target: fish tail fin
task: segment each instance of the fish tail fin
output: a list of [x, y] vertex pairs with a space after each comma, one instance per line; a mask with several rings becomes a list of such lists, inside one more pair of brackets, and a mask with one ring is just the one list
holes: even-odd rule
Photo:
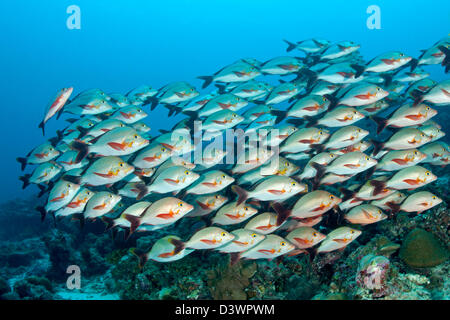
[[283, 39], [283, 41], [289, 46], [286, 48], [286, 52], [289, 52], [293, 50], [297, 47], [297, 44], [295, 43], [293, 43], [287, 40]]
[[170, 238], [169, 242], [173, 245], [175, 246], [174, 251], [173, 250], [174, 254], [175, 255], [182, 251], [185, 247], [185, 243], [182, 241], [174, 238]]
[[226, 85], [222, 84], [215, 84], [215, 85], [218, 89], [218, 93], [221, 94], [227, 93], [226, 92]]
[[203, 86], [202, 84], [202, 89], [204, 89], [209, 86], [212, 82], [213, 81], [213, 77], [211, 76], [201, 76], [197, 77], [197, 78], [204, 81]]
[[230, 253], [230, 266], [234, 266], [240, 259], [241, 257], [239, 252], [232, 252], [234, 253]]
[[101, 219], [103, 223], [104, 221], [105, 225], [105, 232], [111, 229], [115, 226], [115, 222], [114, 219], [110, 218], [111, 217], [102, 216]]
[[42, 130], [43, 136], [45, 136], [45, 123], [43, 120], [38, 126], [38, 128], [41, 128]]
[[176, 115], [180, 113], [182, 109], [180, 107], [173, 105], [167, 104], [165, 105], [164, 105], [169, 111], [168, 115], [169, 117], [173, 115]]
[[42, 206], [38, 206], [35, 208], [41, 215], [41, 221], [43, 222], [45, 219], [47, 213], [46, 209]]
[[372, 177], [376, 170], [376, 166], [372, 166], [371, 168], [367, 170], [365, 175], [364, 178], [366, 181], [370, 179]]
[[276, 225], [279, 226], [285, 222], [291, 214], [291, 210], [289, 210], [283, 207], [280, 203], [276, 202], [272, 202], [274, 203], [271, 203], [271, 207], [274, 209], [277, 214], [277, 218]]
[[313, 180], [313, 190], [316, 190], [320, 183], [320, 181], [324, 175], [326, 171], [326, 167], [323, 165], [316, 162], [312, 162], [311, 165], [317, 172]]
[[381, 117], [379, 117], [374, 116], [370, 118], [377, 124], [377, 134], [379, 134], [386, 128], [388, 120]]
[[78, 213], [73, 215], [72, 216], [72, 220], [78, 220], [80, 225], [80, 229], [83, 229], [85, 225], [85, 218], [83, 214], [84, 213]]
[[315, 126], [318, 122], [318, 120], [308, 116], [307, 116], [302, 117], [306, 120], [307, 120], [306, 126], [307, 128]]
[[332, 110], [338, 105], [339, 99], [337, 99], [334, 95], [328, 94], [326, 94], [322, 96], [324, 97], [330, 101], [330, 104], [327, 110], [327, 111], [331, 111]]
[[306, 121], [302, 118], [290, 118], [292, 119], [288, 119], [286, 122], [295, 126], [299, 126], [303, 124]]
[[135, 215], [124, 214], [123, 216], [126, 220], [130, 222], [130, 231], [128, 237], [130, 237], [136, 230], [140, 225], [141, 223], [140, 217], [134, 216]]
[[409, 63], [410, 65], [410, 69], [411, 73], [418, 65], [419, 61], [417, 58], [412, 58]]
[[318, 78], [317, 74], [307, 68], [302, 68], [299, 72], [299, 74], [305, 76], [307, 80], [307, 89], [309, 89], [317, 82]]
[[339, 191], [343, 194], [342, 201], [344, 201], [348, 200], [353, 197], [354, 197], [354, 196], [356, 192], [353, 191], [343, 187], [338, 189], [341, 190]]
[[136, 248], [132, 248], [128, 251], [131, 253], [136, 256], [139, 260], [139, 267], [141, 271], [143, 269], [145, 265], [148, 260], [148, 254], [139, 252], [140, 251]]
[[20, 176], [19, 179], [19, 180], [23, 182], [22, 190], [23, 189], [25, 189], [28, 185], [29, 187], [30, 181], [31, 180], [29, 180], [31, 176], [30, 174], [25, 174], [24, 176]]
[[39, 184], [37, 185], [40, 190], [40, 191], [37, 197], [39, 198], [41, 197], [53, 187], [53, 182], [50, 182], [47, 188], [44, 186]]
[[246, 201], [248, 198], [248, 192], [239, 186], [237, 185], [233, 185], [231, 189], [238, 195], [238, 198], [237, 205], [239, 205]]
[[443, 61], [442, 62], [442, 66], [446, 67], [445, 68], [445, 73], [448, 73], [450, 70], [450, 49], [442, 45], [438, 47], [444, 54], [445, 56]]
[[388, 86], [392, 83], [393, 77], [393, 75], [391, 74], [380, 74], [380, 76], [384, 81], [383, 85], [387, 87]]
[[25, 168], [27, 164], [27, 159], [23, 157], [19, 157], [15, 159], [21, 164], [21, 170], [23, 171]]
[[385, 189], [386, 185], [387, 184], [383, 181], [375, 180], [371, 180], [370, 184], [374, 187], [373, 195], [375, 196], [381, 193], [382, 193], [383, 189]]
[[79, 134], [78, 139], [80, 139], [88, 134], [89, 131], [90, 130], [81, 126], [77, 126], [77, 130], [80, 132], [80, 136]]
[[423, 101], [423, 97], [424, 93], [417, 89], [414, 90], [410, 92], [411, 95], [414, 100], [413, 105], [411, 106], [415, 106], [419, 104]]
[[137, 200], [139, 201], [140, 200], [146, 195], [147, 195], [148, 191], [149, 191], [145, 183], [139, 183], [135, 185], [135, 187], [138, 191], [138, 193], [136, 199]]
[[186, 112], [182, 112], [191, 118], [192, 119], [197, 119], [198, 117], [198, 112], [194, 111], [184, 111]]
[[365, 67], [357, 64], [350, 64], [351, 68], [355, 70], [355, 78], [357, 78], [362, 75], [365, 71]]
[[74, 150], [78, 152], [77, 157], [76, 155], [75, 162], [78, 163], [80, 162], [88, 155], [89, 151], [89, 146], [85, 143], [79, 140], [76, 140], [71, 143], [70, 147]]
[[325, 145], [323, 144], [311, 144], [310, 147], [318, 153], [320, 153], [324, 151], [325, 149]]
[[381, 151], [384, 146], [384, 144], [383, 142], [372, 139], [370, 141], [373, 145], [374, 146], [373, 155], [375, 156]]
[[402, 205], [391, 202], [387, 202], [386, 204], [389, 208], [391, 212], [390, 217], [392, 217], [397, 213], [400, 211], [400, 206]]
[[75, 184], [81, 184], [81, 176], [65, 175], [61, 178], [69, 182], [71, 182]]
[[283, 110], [271, 110], [270, 113], [275, 116], [276, 116], [275, 124], [277, 124], [281, 122], [281, 121], [287, 117], [288, 112]]

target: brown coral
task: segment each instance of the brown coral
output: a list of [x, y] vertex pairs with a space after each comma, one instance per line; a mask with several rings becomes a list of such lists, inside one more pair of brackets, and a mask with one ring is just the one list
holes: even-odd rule
[[255, 262], [244, 266], [244, 263], [241, 261], [232, 266], [226, 265], [220, 268], [219, 267], [213, 270], [207, 271], [208, 285], [213, 299], [218, 300], [247, 300], [247, 294], [245, 290], [250, 285], [249, 279], [254, 275], [257, 270], [257, 266]]

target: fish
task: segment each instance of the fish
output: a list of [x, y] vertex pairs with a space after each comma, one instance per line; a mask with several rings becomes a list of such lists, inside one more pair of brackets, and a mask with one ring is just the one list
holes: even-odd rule
[[67, 87], [69, 88], [64, 88], [59, 91], [56, 96], [49, 104], [47, 108], [47, 110], [43, 120], [39, 124], [38, 128], [41, 128], [44, 136], [45, 136], [45, 125], [49, 119], [62, 110], [62, 109], [69, 99], [73, 91], [73, 87]]
[[109, 156], [107, 157], [103, 157], [96, 160], [88, 167], [82, 175], [79, 181], [81, 185], [98, 186], [107, 185], [111, 185], [121, 180], [134, 171], [134, 167], [130, 165], [119, 157], [113, 156]]
[[376, 121], [378, 126], [377, 131], [378, 134], [382, 132], [383, 129], [389, 126], [391, 127], [398, 128], [408, 127], [421, 124], [429, 120], [437, 114], [436, 110], [424, 104], [420, 104], [412, 107], [412, 104], [405, 104], [405, 105], [397, 109], [392, 116], [388, 119], [373, 117], [375, 118], [371, 118]]
[[358, 224], [365, 225], [375, 223], [383, 220], [387, 218], [387, 215], [383, 213], [381, 209], [371, 204], [363, 204], [358, 206], [351, 209], [345, 216], [346, 220], [353, 224]]
[[403, 66], [411, 61], [412, 57], [408, 56], [401, 52], [393, 51], [392, 52], [388, 52], [380, 55], [371, 60], [367, 65], [364, 70], [366, 72], [382, 73], [394, 70], [399, 68]]
[[173, 166], [166, 169], [158, 175], [155, 179], [151, 184], [147, 186], [147, 193], [160, 193], [160, 194], [179, 191], [189, 186], [201, 177], [199, 174], [188, 169], [183, 166]]
[[35, 168], [32, 174], [26, 174], [18, 178], [23, 182], [22, 189], [25, 189], [30, 183], [37, 184], [47, 184], [53, 180], [62, 170], [62, 167], [53, 161], [48, 162], [44, 162]]
[[79, 214], [83, 212], [88, 202], [96, 193], [84, 187], [81, 187], [72, 200], [66, 205], [62, 208], [55, 212], [55, 217], [64, 217]]
[[273, 176], [265, 179], [259, 183], [250, 191], [245, 190], [237, 185], [233, 185], [232, 190], [239, 196], [237, 203], [238, 205], [244, 202], [248, 199], [253, 199], [261, 201], [283, 201], [301, 192], [308, 192], [308, 187], [306, 184], [300, 183], [290, 177], [280, 176]]
[[328, 40], [320, 39], [306, 39], [308, 40], [299, 41], [295, 43], [292, 43], [286, 40], [284, 40], [288, 45], [288, 49], [287, 47], [286, 51], [289, 52], [295, 49], [302, 51], [309, 54], [310, 53], [316, 53], [321, 51], [325, 49], [330, 43]]
[[271, 260], [283, 255], [287, 254], [295, 249], [295, 246], [291, 243], [278, 235], [270, 234], [265, 237], [266, 238], [255, 246], [243, 252], [239, 255], [239, 259], [252, 259], [250, 260], [259, 259], [267, 259]]
[[220, 253], [237, 253], [241, 252], [246, 251], [257, 245], [266, 238], [266, 236], [250, 230], [244, 229], [237, 229], [230, 232], [234, 235], [234, 239], [226, 245], [222, 246], [217, 249]]
[[407, 150], [390, 151], [383, 156], [379, 162], [376, 167], [377, 170], [388, 171], [396, 171], [407, 167], [416, 165], [422, 162], [427, 158], [426, 154], [422, 152], [417, 149], [405, 149]]
[[227, 93], [225, 94], [219, 95], [213, 98], [206, 103], [198, 112], [198, 117], [207, 117], [222, 110], [229, 110], [235, 112], [245, 107], [249, 103], [245, 99], [231, 93]]
[[[175, 245], [172, 244], [172, 240], [176, 240], [181, 241], [180, 237], [170, 235], [157, 240], [149, 252], [143, 257], [145, 261], [149, 259], [159, 262], [170, 262], [179, 260], [196, 250], [193, 249], [183, 249], [175, 254]], [[140, 263], [142, 267], [146, 263]]]
[[57, 182], [54, 185], [51, 189], [45, 206], [39, 206], [35, 208], [41, 213], [41, 219], [43, 222], [48, 212], [55, 212], [69, 204], [74, 197], [80, 189], [80, 185], [61, 179]]
[[164, 146], [164, 144], [154, 142], [149, 145], [137, 153], [135, 158], [132, 160], [131, 164], [136, 167], [144, 169], [154, 168], [157, 167], [166, 161], [172, 154], [173, 147], [171, 145], [170, 148]]
[[150, 206], [146, 208], [140, 216], [136, 216], [132, 214], [123, 213], [122, 217], [130, 222], [130, 234], [134, 233], [138, 227], [146, 225], [155, 226], [162, 225], [166, 226], [174, 223], [193, 210], [193, 206], [180, 199], [173, 197], [166, 197], [153, 202]]
[[329, 131], [321, 128], [312, 127], [310, 128], [304, 128], [300, 129], [288, 137], [281, 145], [280, 149], [280, 153], [297, 153], [306, 151], [311, 149], [311, 146], [315, 144], [320, 144], [326, 140], [330, 136]]
[[407, 196], [403, 193], [398, 191], [396, 191], [385, 197], [372, 201], [369, 203], [383, 210], [390, 210], [390, 205], [394, 204], [398, 204], [404, 201], [404, 200]]
[[316, 245], [322, 241], [327, 237], [311, 227], [303, 226], [305, 227], [300, 227], [293, 230], [286, 236], [286, 239], [300, 249], [305, 249], [310, 248]]
[[375, 190], [374, 191], [374, 196], [380, 193], [386, 188], [398, 190], [403, 190], [407, 189], [410, 190], [418, 188], [430, 183], [436, 180], [437, 176], [430, 171], [420, 166], [416, 165], [402, 169], [394, 174], [387, 182], [381, 181], [378, 182]]
[[349, 227], [343, 226], [345, 227], [340, 227], [330, 232], [322, 242], [317, 250], [317, 253], [324, 253], [333, 251], [338, 250], [343, 250], [352, 242], [361, 235], [362, 231], [358, 230]]
[[256, 67], [246, 62], [242, 61], [238, 61], [221, 69], [215, 73], [211, 76], [201, 76], [197, 78], [204, 80], [204, 84], [202, 86], [202, 90], [208, 86], [213, 82], [233, 83], [236, 82], [245, 82], [253, 79], [260, 75], [261, 73]]
[[233, 240], [234, 240], [235, 236], [227, 231], [221, 228], [217, 227], [206, 227], [196, 232], [189, 240], [183, 243], [182, 241], [172, 242], [176, 246], [175, 253], [180, 252], [181, 250], [186, 248], [191, 249], [200, 250], [215, 249], [225, 245]]
[[278, 225], [277, 220], [278, 218], [276, 213], [270, 212], [264, 212], [255, 216], [248, 221], [244, 228], [248, 230], [251, 230], [265, 235], [270, 234], [275, 231], [282, 226], [282, 224]]
[[21, 170], [24, 170], [28, 164], [41, 164], [53, 160], [61, 154], [54, 146], [51, 142], [45, 142], [32, 150], [28, 153], [26, 157], [20, 157], [16, 159], [21, 165]]
[[389, 203], [388, 205], [394, 213], [401, 211], [408, 212], [414, 212], [420, 214], [442, 203], [442, 199], [438, 197], [432, 193], [427, 191], [420, 191], [412, 194], [407, 197], [401, 204], [395, 203]]
[[238, 202], [232, 202], [227, 204], [219, 209], [217, 213], [210, 221], [214, 224], [225, 225], [229, 225], [238, 224], [242, 222], [247, 220], [256, 214], [258, 210], [244, 203], [239, 204]]
[[105, 133], [89, 143], [89, 144], [79, 141], [74, 141], [71, 146], [73, 149], [78, 151], [78, 155], [75, 161], [78, 162], [84, 159], [88, 154], [93, 153], [99, 154], [103, 156], [121, 156], [133, 153], [145, 147], [149, 144], [149, 141], [137, 133], [136, 130], [130, 127], [119, 127]]
[[311, 192], [304, 195], [296, 201], [293, 207], [289, 210], [285, 208], [279, 203], [272, 203], [274, 210], [278, 213], [276, 225], [281, 225], [286, 219], [290, 217], [296, 219], [302, 219], [316, 217], [323, 215], [325, 213], [341, 203], [342, 199], [324, 190], [315, 190]]
[[371, 104], [376, 102], [388, 96], [390, 93], [379, 86], [369, 83], [357, 83], [345, 92], [345, 93], [339, 100], [338, 105], [342, 105], [352, 107], [358, 107]]
[[199, 217], [208, 215], [222, 207], [222, 206], [229, 201], [228, 197], [218, 194], [210, 194], [208, 195], [201, 195], [196, 197], [192, 202], [194, 205], [194, 209], [185, 216], [189, 217]]
[[301, 61], [297, 58], [288, 56], [282, 57], [277, 57], [267, 61], [262, 64], [259, 68], [260, 72], [264, 74], [277, 75], [286, 75], [292, 73], [297, 72], [301, 69], [303, 65]]
[[218, 170], [214, 170], [206, 173], [202, 174], [196, 182], [186, 190], [186, 194], [191, 194], [200, 195], [209, 194], [221, 191], [227, 187], [236, 180], [222, 171]]
[[103, 216], [107, 214], [121, 201], [122, 197], [119, 195], [114, 194], [110, 192], [104, 191], [100, 191], [91, 197], [87, 203], [85, 209], [83, 213], [85, 219], [95, 219]]

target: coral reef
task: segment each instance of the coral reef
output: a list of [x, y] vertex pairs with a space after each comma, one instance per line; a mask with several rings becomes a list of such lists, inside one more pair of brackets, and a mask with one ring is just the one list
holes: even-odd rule
[[447, 249], [443, 247], [433, 235], [420, 228], [416, 228], [409, 233], [404, 240], [400, 252], [400, 257], [408, 266], [421, 268], [426, 267], [432, 267], [440, 264], [448, 259], [449, 254]]

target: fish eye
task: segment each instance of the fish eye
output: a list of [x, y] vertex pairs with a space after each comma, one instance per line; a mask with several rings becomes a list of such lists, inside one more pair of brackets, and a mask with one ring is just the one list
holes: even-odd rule
[[226, 235], [225, 231], [224, 233], [223, 231], [221, 234], [222, 237], [225, 237]]
[[226, 175], [222, 175], [222, 178], [225, 179], [226, 177]]
[[123, 167], [124, 165], [124, 163], [122, 162], [118, 164], [120, 165], [118, 166]]
[[134, 135], [134, 139], [137, 139], [138, 137], [138, 135]]
[[432, 199], [435, 200], [438, 198], [435, 196], [433, 196]]
[[357, 132], [361, 132], [361, 129], [357, 129]]
[[161, 148], [161, 151], [164, 152], [167, 150], [165, 148]]
[[254, 233], [250, 235], [252, 236], [250, 237], [256, 238], [257, 236], [258, 235]]
[[431, 173], [428, 171], [426, 173], [427, 176], [430, 176]]
[[68, 182], [67, 187], [70, 188], [71, 186], [70, 182], [69, 184]]
[[236, 118], [237, 116], [237, 114], [232, 114], [234, 115], [232, 116]]
[[217, 195], [216, 194], [215, 199], [219, 199], [219, 195]]
[[378, 86], [376, 90], [378, 91], [381, 91], [381, 88], [379, 87]]
[[315, 237], [317, 237], [317, 232], [313, 232], [313, 234], [311, 234]]
[[423, 133], [421, 133], [421, 137], [424, 137], [426, 135]]
[[403, 57], [405, 55], [402, 53], [400, 53], [400, 56]]
[[285, 246], [286, 245], [286, 241], [285, 243], [284, 241], [280, 243], [281, 246]]
[[368, 157], [367, 155], [365, 158], [366, 161], [369, 161], [370, 159], [369, 155]]
[[194, 90], [192, 87], [190, 91], [193, 92]]
[[416, 151], [415, 150], [414, 155], [418, 155], [418, 152]]
[[179, 207], [183, 207], [183, 203], [181, 201], [178, 205]]
[[424, 109], [428, 111], [429, 109], [430, 111], [430, 106], [429, 108], [428, 106]]
[[110, 193], [109, 198], [113, 198], [113, 195], [111, 194]]
[[334, 196], [332, 195], [331, 195], [328, 197], [332, 200], [334, 200]]
[[330, 158], [334, 158], [334, 154], [330, 154]]
[[356, 232], [353, 230], [351, 230], [350, 233], [353, 234]]
[[296, 182], [291, 182], [291, 184], [292, 186], [296, 186]]
[[357, 113], [356, 109], [355, 111], [352, 112], [356, 115]]
[[190, 173], [187, 169], [185, 172], [186, 175], [189, 175]]
[[89, 123], [88, 126], [91, 127], [95, 125], [93, 123]]
[[324, 134], [323, 133], [323, 131], [321, 130], [317, 133], [320, 135]]
[[244, 210], [247, 211], [250, 209], [248, 207], [244, 207]]

